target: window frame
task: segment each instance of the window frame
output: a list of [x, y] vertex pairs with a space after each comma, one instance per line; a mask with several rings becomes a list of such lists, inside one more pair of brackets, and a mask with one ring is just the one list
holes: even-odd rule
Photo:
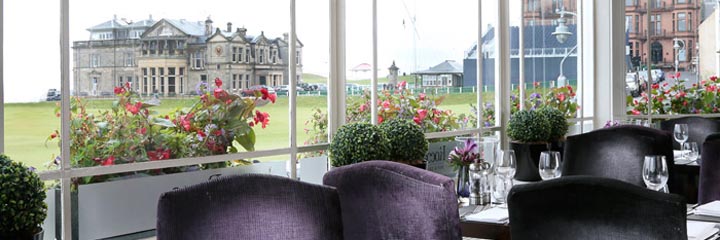
[[[290, 155], [290, 177], [295, 179], [297, 172], [297, 153], [313, 151], [326, 148], [328, 144], [312, 146], [297, 146], [296, 132], [296, 81], [289, 81], [290, 101], [290, 141], [287, 148], [254, 151], [212, 156], [177, 159], [170, 161], [160, 161], [82, 168], [71, 167], [69, 151], [70, 135], [70, 41], [69, 34], [70, 0], [60, 0], [61, 22], [61, 93], [62, 97], [61, 104], [61, 166], [59, 170], [40, 172], [42, 180], [60, 179], [61, 191], [62, 233], [63, 239], [72, 239], [71, 223], [73, 210], [70, 203], [72, 178], [118, 173], [228, 161], [234, 159], [246, 159], [267, 156]], [[346, 0], [328, 0], [330, 7], [330, 75], [328, 79], [337, 79], [328, 83], [328, 92], [329, 136], [330, 140], [339, 126], [343, 124], [345, 103], [345, 30]], [[509, 117], [509, 105], [510, 83], [502, 79], [509, 79], [510, 55], [509, 41], [503, 41], [509, 38], [509, 3], [504, 0], [496, 0], [498, 5], [498, 15], [498, 29], [502, 29], [498, 35], [495, 84], [500, 87], [495, 96], [495, 103], [498, 108], [496, 112], [498, 120], [496, 126], [445, 132], [427, 133], [426, 138], [430, 139], [450, 137], [471, 134], [481, 134], [485, 131], [498, 131], [502, 133], [503, 149], [509, 141], [505, 135], [505, 125]], [[296, 0], [288, 0], [290, 4], [290, 29], [288, 66], [301, 65], [301, 51], [296, 51], [295, 6]], [[373, 66], [377, 66], [377, 0], [373, 0]], [[208, 55], [199, 50], [193, 54], [192, 68], [203, 69]], [[478, 39], [482, 39], [481, 22], [483, 5], [481, 0], [478, 6]], [[143, 75], [143, 81], [153, 81], [143, 86], [151, 91], [150, 86], [156, 87], [155, 74], [150, 74], [153, 80], [148, 79], [148, 74]], [[377, 95], [377, 68], [374, 68], [372, 82], [374, 99]], [[482, 91], [478, 91], [476, 102], [477, 106], [482, 106]], [[157, 43], [150, 42], [148, 47], [149, 51], [158, 51]], [[289, 67], [289, 76], [296, 76], [297, 67]], [[482, 74], [478, 74], [477, 81], [478, 88], [482, 87]], [[583, 115], [581, 110], [580, 118], [570, 121], [585, 121], [589, 119]], [[250, 61], [250, 49], [246, 47], [246, 61]], [[177, 85], [183, 86], [181, 76], [175, 80]], [[477, 61], [479, 73], [483, 72], [481, 61]], [[0, 116], [4, 117], [4, 105], [0, 109]], [[373, 122], [377, 125], [377, 114], [373, 114]], [[578, 8], [582, 9], [583, 1], [578, 0]], [[4, 149], [2, 137], [0, 139], [0, 150]], [[4, 81], [4, 76], [0, 76], [0, 88]], [[4, 134], [4, 128], [0, 125], [0, 135]], [[377, 113], [377, 106], [373, 104], [373, 112]], [[482, 126], [480, 116], [476, 126]], [[4, 102], [3, 94], [0, 94], [0, 102]], [[4, 37], [0, 32], [0, 44]], [[249, 73], [244, 80], [249, 82]], [[4, 0], [0, 0], [0, 6], [4, 5]], [[199, 66], [195, 65], [195, 60], [199, 60]], [[4, 61], [4, 54], [0, 60]], [[0, 70], [4, 67], [0, 63]]]

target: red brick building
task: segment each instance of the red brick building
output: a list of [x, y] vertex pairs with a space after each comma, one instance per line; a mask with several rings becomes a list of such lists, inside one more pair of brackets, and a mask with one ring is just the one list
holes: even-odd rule
[[[701, 17], [702, 0], [626, 0], [626, 24], [628, 24], [629, 49], [631, 57], [641, 57], [641, 63], [645, 64], [648, 58], [652, 64], [665, 69], [674, 69], [676, 56], [679, 60], [678, 69], [683, 70], [689, 70], [694, 68], [693, 59], [697, 59], [698, 29]], [[679, 39], [679, 46], [685, 45], [683, 50], [674, 50], [674, 39]], [[647, 11], [650, 7], [650, 18], [648, 23]], [[648, 43], [651, 47], [648, 53]]]

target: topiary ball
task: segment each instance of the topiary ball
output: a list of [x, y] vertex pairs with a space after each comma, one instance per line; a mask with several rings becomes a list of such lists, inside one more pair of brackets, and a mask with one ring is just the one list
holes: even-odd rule
[[513, 114], [509, 119], [507, 132], [509, 137], [514, 141], [528, 143], [546, 142], [551, 131], [548, 127], [548, 121], [537, 111], [522, 110]]
[[32, 239], [33, 235], [39, 232], [42, 222], [45, 220], [47, 212], [47, 206], [44, 201], [46, 197], [43, 184], [38, 175], [29, 169], [21, 163], [12, 161], [6, 156], [0, 154], [0, 239]]
[[549, 142], [556, 141], [564, 137], [567, 133], [569, 128], [567, 120], [564, 114], [560, 110], [550, 107], [543, 107], [537, 111], [546, 119], [548, 123], [548, 127], [550, 131], [547, 141]]
[[388, 141], [381, 129], [377, 126], [367, 123], [352, 123], [341, 126], [332, 140], [329, 147], [329, 156], [332, 167], [337, 167], [365, 161], [372, 160], [383, 160], [388, 158], [389, 148]]
[[389, 160], [409, 163], [415, 161], [424, 159], [425, 156], [428, 150], [428, 143], [420, 126], [411, 121], [403, 119], [394, 119], [389, 121], [386, 121], [379, 125], [387, 138], [388, 138], [390, 151], [389, 154]]

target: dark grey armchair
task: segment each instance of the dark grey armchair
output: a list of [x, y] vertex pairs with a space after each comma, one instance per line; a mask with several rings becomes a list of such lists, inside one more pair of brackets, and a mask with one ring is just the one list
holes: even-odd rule
[[395, 239], [432, 240], [441, 239], [446, 240], [461, 239], [457, 199], [452, 179], [438, 174], [404, 164], [386, 161], [368, 161], [337, 168], [326, 173], [323, 180], [324, 184], [336, 187], [340, 198], [344, 238], [352, 240], [359, 239]]
[[157, 226], [157, 236], [159, 240], [196, 239], [230, 240], [241, 239], [302, 239], [306, 240], [327, 239], [342, 239], [342, 228], [339, 199], [336, 191], [329, 187], [311, 184], [271, 175], [248, 174], [221, 178], [217, 180], [165, 193], [160, 198], [158, 207]]
[[[689, 136], [687, 142], [697, 142], [700, 151], [702, 152], [703, 146], [701, 146], [706, 137], [711, 134], [715, 132], [720, 132], [720, 121], [715, 120], [713, 119], [696, 116], [689, 117], [685, 117], [673, 119], [668, 120], [661, 122], [661, 129], [672, 133], [674, 129], [675, 124], [683, 123], [688, 125]], [[675, 149], [682, 149], [678, 142], [673, 141], [673, 145]]]
[[715, 133], [708, 136], [703, 143], [704, 150], [702, 153], [700, 164], [699, 191], [698, 198], [698, 203], [701, 204], [707, 203], [716, 200], [720, 200], [720, 144], [720, 133]]
[[630, 240], [653, 239], [687, 239], [686, 218], [686, 207], [684, 199], [680, 196], [653, 191], [625, 182], [613, 179], [584, 176], [571, 176], [530, 184], [514, 186], [509, 193], [508, 205], [511, 235], [513, 240], [553, 239], [558, 240], [573, 239], [626, 239]]
[[614, 127], [600, 129], [586, 133], [567, 137], [565, 143], [562, 176], [585, 175], [618, 179], [639, 186], [645, 186], [641, 173], [645, 155], [665, 155], [670, 177], [667, 184], [672, 192], [678, 188], [672, 184], [675, 168], [672, 147], [672, 139], [670, 133], [660, 130], [646, 127], [631, 125], [623, 125]]

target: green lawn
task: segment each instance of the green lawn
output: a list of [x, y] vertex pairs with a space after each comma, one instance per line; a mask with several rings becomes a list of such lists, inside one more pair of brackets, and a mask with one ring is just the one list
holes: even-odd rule
[[[56, 102], [42, 102], [40, 103], [9, 103], [4, 105], [5, 111], [5, 153], [13, 159], [24, 162], [39, 169], [46, 169], [44, 165], [60, 153], [57, 142], [50, 142], [46, 147], [45, 139], [55, 130], [60, 128], [60, 122], [53, 112]], [[289, 147], [289, 120], [288, 97], [279, 97], [275, 104], [263, 106], [259, 110], [266, 111], [270, 114], [270, 125], [265, 129], [256, 127], [257, 140], [256, 149], [261, 150]], [[306, 121], [311, 118], [312, 108], [326, 109], [327, 101], [325, 96], [299, 96], [297, 100], [297, 135], [298, 145], [302, 145], [308, 137], [304, 130]], [[452, 94], [447, 97], [440, 107], [444, 109], [450, 109], [457, 113], [470, 113], [469, 103], [475, 103], [475, 96], [471, 94]], [[155, 110], [160, 113], [165, 113], [177, 108], [189, 106], [192, 100], [165, 99]], [[109, 100], [91, 100], [88, 105], [88, 110], [93, 113], [100, 109], [108, 109], [113, 101]]]

